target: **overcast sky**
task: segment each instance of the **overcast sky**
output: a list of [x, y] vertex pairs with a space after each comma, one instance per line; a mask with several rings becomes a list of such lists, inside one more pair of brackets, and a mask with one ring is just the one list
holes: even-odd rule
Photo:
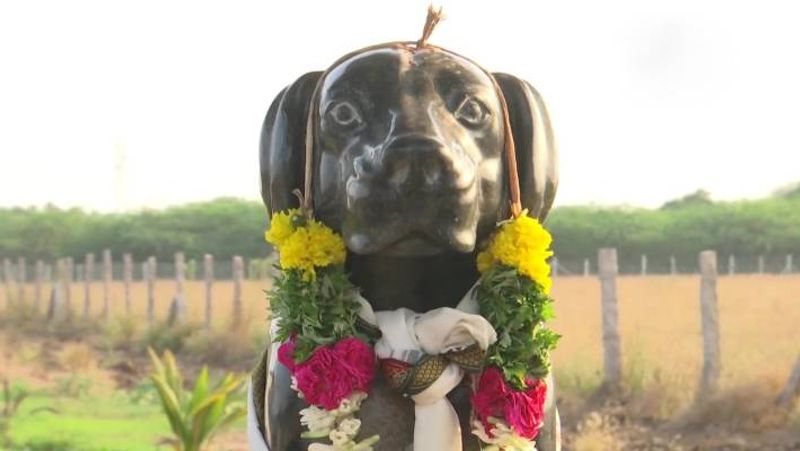
[[[0, 206], [56, 204], [103, 211], [155, 207], [222, 196], [258, 198], [258, 139], [263, 115], [277, 92], [304, 72], [323, 69], [345, 52], [378, 42], [418, 39], [428, 1], [154, 1], [26, 1], [0, 1]], [[800, 17], [794, 1], [507, 1], [477, 2], [440, 0], [448, 19], [440, 24], [430, 42], [471, 57], [490, 70], [509, 72], [526, 79], [539, 89], [548, 104], [560, 145], [561, 175], [557, 204], [595, 203], [652, 206], [702, 187], [718, 199], [758, 197], [800, 178]]]

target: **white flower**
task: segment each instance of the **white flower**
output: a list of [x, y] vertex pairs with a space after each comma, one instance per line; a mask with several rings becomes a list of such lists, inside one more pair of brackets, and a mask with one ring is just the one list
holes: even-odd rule
[[363, 400], [367, 397], [366, 393], [360, 392], [354, 392], [346, 398], [342, 400], [336, 411], [340, 416], [348, 415], [358, 410]]
[[361, 421], [357, 419], [349, 418], [342, 420], [338, 425], [336, 429], [345, 434], [352, 439], [357, 435], [361, 425]]
[[333, 428], [337, 416], [331, 412], [313, 405], [300, 411], [301, 418], [300, 421], [304, 425], [312, 432], [328, 431]]
[[502, 421], [494, 419], [492, 419], [492, 425], [491, 432], [494, 437], [490, 437], [486, 432], [482, 422], [478, 420], [473, 420], [473, 429], [472, 433], [485, 443], [496, 446], [497, 448], [506, 451], [536, 451], [533, 441], [527, 439], [516, 434], [515, 431]]
[[335, 449], [351, 443], [351, 437], [347, 434], [339, 430], [335, 430], [330, 431], [329, 437]]
[[[315, 406], [311, 406], [300, 411], [301, 423], [308, 428], [308, 432], [303, 433], [303, 437], [317, 439], [327, 436], [333, 444], [314, 443], [309, 446], [308, 451], [372, 451], [372, 445], [380, 439], [377, 435], [368, 438], [357, 443], [353, 442], [361, 427], [361, 421], [353, 417], [354, 413], [358, 411], [367, 394], [362, 392], [355, 392], [341, 401], [337, 409], [329, 411]], [[293, 386], [297, 382], [293, 380]]]

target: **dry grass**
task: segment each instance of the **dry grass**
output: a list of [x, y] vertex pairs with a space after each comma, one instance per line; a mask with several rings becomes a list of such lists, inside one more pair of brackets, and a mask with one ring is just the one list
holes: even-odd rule
[[96, 363], [93, 349], [87, 343], [67, 343], [61, 350], [58, 357], [62, 367], [70, 373], [86, 372], [96, 367]]
[[[693, 403], [702, 363], [698, 276], [620, 277], [618, 281], [620, 332], [622, 338], [625, 396], [612, 405], [595, 402], [592, 397], [601, 379], [602, 359], [599, 284], [596, 278], [566, 277], [556, 278], [553, 292], [558, 316], [552, 327], [564, 336], [554, 356], [561, 414], [567, 428], [568, 449], [580, 450], [651, 449], [679, 449], [676, 432], [712, 437], [705, 441], [688, 441], [688, 448], [715, 449], [716, 438], [732, 436], [736, 441], [747, 439], [721, 430], [761, 435], [765, 431], [788, 434], [783, 443], [793, 444], [791, 431], [800, 427], [800, 404], [789, 410], [774, 409], [772, 401], [785, 382], [800, 350], [800, 276], [754, 276], [719, 277], [718, 288], [723, 371], [719, 393], [700, 404]], [[189, 356], [226, 365], [249, 365], [253, 351], [263, 347], [267, 326], [266, 282], [246, 281], [243, 287], [243, 325], [233, 331], [229, 327], [233, 306], [233, 282], [217, 282], [214, 286], [214, 335], [195, 334], [186, 342]], [[132, 318], [125, 318], [122, 282], [112, 284], [112, 312], [119, 319], [104, 330], [112, 342], [127, 343], [145, 332], [146, 288], [143, 282], [133, 284]], [[205, 304], [204, 283], [190, 280], [185, 286], [189, 320], [195, 328], [203, 323]], [[174, 281], [162, 280], [157, 283], [156, 310], [159, 321], [165, 320], [175, 288]], [[95, 367], [78, 346], [55, 358], [62, 367]], [[16, 343], [15, 360], [52, 361], [36, 348]], [[99, 318], [102, 308], [102, 284], [92, 286], [92, 315]], [[72, 308], [77, 316], [82, 313], [84, 294], [82, 284], [72, 288]], [[4, 293], [0, 293], [0, 310], [5, 306]]]
[[[800, 350], [798, 327], [800, 323], [800, 276], [743, 275], [730, 277], [720, 277], [718, 285], [723, 368], [723, 385], [753, 381], [765, 375], [787, 375]], [[699, 312], [699, 279], [695, 276], [628, 276], [618, 278], [620, 329], [626, 366], [634, 373], [645, 367], [649, 375], [658, 374], [667, 379], [682, 378], [689, 382], [698, 378], [701, 364], [701, 336]], [[554, 356], [556, 366], [584, 378], [586, 386], [599, 377], [602, 361], [599, 285], [597, 278], [562, 277], [555, 280], [553, 292], [558, 316], [552, 326], [564, 336]], [[264, 292], [269, 286], [265, 281], [245, 281], [243, 285], [243, 313], [247, 323], [266, 328], [267, 304]], [[213, 326], [220, 329], [228, 327], [233, 306], [233, 283], [219, 280], [213, 287]], [[203, 321], [205, 305], [205, 289], [202, 281], [188, 281], [185, 285], [189, 321], [200, 325]], [[171, 280], [159, 280], [156, 285], [156, 314], [159, 319], [165, 319], [176, 286]], [[146, 285], [136, 281], [132, 286], [132, 315], [143, 321], [146, 313]], [[117, 316], [124, 316], [123, 284], [115, 281], [111, 291], [112, 312]], [[103, 302], [102, 283], [94, 283], [91, 291], [92, 315], [99, 317]], [[74, 284], [71, 291], [72, 307], [76, 315], [81, 315], [84, 299], [83, 284]], [[27, 287], [28, 295], [32, 293], [32, 287]], [[42, 291], [49, 294], [49, 286]]]
[[[267, 312], [266, 296], [264, 290], [270, 288], [266, 281], [248, 281], [243, 281], [242, 292], [243, 316], [254, 324], [266, 324]], [[212, 306], [213, 316], [212, 327], [219, 329], [228, 327], [233, 307], [233, 281], [216, 281], [212, 289]], [[205, 284], [201, 281], [187, 281], [184, 286], [188, 320], [192, 323], [203, 324], [205, 311]], [[175, 293], [175, 282], [170, 280], [157, 280], [156, 285], [156, 296], [155, 309], [157, 319], [163, 320], [167, 318], [170, 304]], [[147, 300], [147, 290], [145, 282], [134, 282], [131, 286], [131, 315], [143, 323], [146, 318]], [[122, 282], [113, 282], [110, 289], [111, 310], [113, 317], [125, 317], [124, 286]], [[103, 308], [103, 287], [101, 282], [92, 283], [90, 292], [91, 306], [90, 312], [93, 317], [99, 318]], [[85, 293], [83, 283], [74, 283], [71, 288], [71, 307], [74, 314], [79, 318], [83, 313]], [[51, 284], [46, 284], [41, 291], [45, 294], [41, 308], [42, 312], [46, 311], [46, 304], [49, 299]], [[4, 289], [0, 296], [0, 311], [6, 304]], [[33, 286], [28, 286], [25, 293], [30, 299], [33, 295]]]
[[[699, 298], [699, 279], [695, 276], [662, 276], [640, 277], [631, 276], [618, 278], [619, 318], [626, 378], [643, 378], [641, 385], [645, 387], [658, 378], [657, 383], [693, 391], [702, 364]], [[742, 276], [720, 277], [718, 282], [719, 314], [722, 354], [722, 388], [728, 388], [745, 383], [755, 383], [765, 377], [787, 378], [800, 349], [800, 276]], [[553, 292], [558, 316], [553, 326], [563, 337], [554, 356], [555, 365], [567, 373], [581, 375], [586, 379], [599, 378], [602, 362], [599, 284], [596, 278], [566, 277], [556, 279]]]
[[[641, 390], [651, 383], [669, 386], [692, 384], [698, 379], [702, 361], [699, 309], [699, 280], [697, 276], [628, 276], [618, 278], [620, 329], [627, 379]], [[718, 283], [723, 371], [722, 388], [755, 381], [766, 376], [787, 377], [800, 349], [798, 326], [800, 322], [800, 276], [743, 275], [734, 277], [721, 276]], [[552, 327], [564, 335], [553, 358], [559, 373], [569, 374], [561, 385], [589, 390], [599, 381], [602, 364], [599, 281], [592, 277], [562, 277], [556, 279], [553, 292], [558, 316]], [[268, 314], [265, 293], [269, 283], [262, 281], [244, 281], [242, 294], [245, 322], [265, 331]], [[213, 287], [213, 327], [218, 330], [228, 328], [233, 306], [233, 283], [219, 280]], [[185, 285], [189, 321], [196, 324], [203, 323], [205, 304], [205, 289], [202, 281], [188, 281]], [[156, 287], [156, 314], [159, 319], [165, 319], [176, 286], [169, 280], [158, 280]], [[146, 285], [136, 281], [132, 286], [132, 315], [143, 322], [146, 314]], [[123, 284], [115, 281], [111, 289], [112, 311], [115, 316], [124, 316]], [[94, 283], [91, 291], [92, 315], [99, 317], [103, 302], [102, 283]], [[81, 315], [84, 299], [83, 284], [74, 284], [71, 291], [72, 307], [76, 315]], [[30, 296], [33, 287], [26, 287]]]
[[615, 435], [616, 426], [613, 420], [596, 412], [591, 412], [577, 427], [576, 433], [572, 439], [572, 448], [576, 451], [620, 451], [624, 448], [623, 444]]

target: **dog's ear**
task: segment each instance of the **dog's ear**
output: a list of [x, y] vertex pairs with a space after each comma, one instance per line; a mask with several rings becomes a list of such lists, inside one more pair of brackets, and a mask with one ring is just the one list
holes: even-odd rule
[[292, 194], [293, 190], [304, 188], [304, 182], [307, 123], [315, 89], [322, 72], [311, 72], [303, 75], [279, 94], [270, 106], [262, 127], [260, 146], [260, 160], [262, 199], [270, 214], [299, 206], [299, 200]]
[[524, 208], [528, 209], [531, 216], [544, 220], [553, 204], [558, 182], [558, 166], [556, 145], [548, 113], [540, 94], [527, 82], [511, 75], [500, 73], [493, 73], [506, 101], [514, 140], [520, 182], [521, 200]]

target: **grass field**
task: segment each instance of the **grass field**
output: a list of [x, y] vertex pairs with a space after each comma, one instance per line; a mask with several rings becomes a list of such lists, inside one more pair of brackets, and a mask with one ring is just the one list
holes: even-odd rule
[[[103, 450], [147, 451], [155, 449], [156, 437], [169, 435], [169, 428], [158, 405], [154, 403], [139, 404], [133, 403], [121, 392], [110, 395], [94, 395], [76, 399], [70, 398], [59, 398], [41, 391], [35, 394], [23, 404], [23, 408], [10, 424], [15, 442], [32, 447], [72, 448], [96, 451]], [[43, 408], [52, 408], [55, 412], [38, 410]]]
[[[792, 366], [800, 353], [800, 276], [761, 276], [742, 275], [718, 278], [718, 298], [723, 370], [722, 386], [752, 382], [764, 377], [787, 378]], [[698, 380], [702, 362], [699, 296], [699, 278], [695, 276], [662, 276], [640, 277], [631, 276], [618, 278], [619, 324], [624, 363], [630, 371], [636, 371], [636, 367], [682, 379], [691, 384]], [[602, 367], [601, 326], [599, 293], [600, 285], [596, 278], [570, 277], [556, 279], [553, 292], [558, 316], [552, 327], [564, 335], [554, 356], [555, 363], [563, 373], [583, 375], [597, 374]]]
[[[213, 327], [223, 327], [230, 321], [233, 304], [233, 281], [216, 281], [212, 288]], [[244, 281], [242, 287], [242, 296], [243, 314], [256, 320], [265, 318], [267, 302], [264, 291], [269, 286], [267, 282], [259, 281]], [[187, 281], [184, 286], [189, 321], [201, 324], [205, 314], [205, 284], [200, 281]], [[167, 317], [170, 303], [176, 291], [175, 282], [170, 280], [157, 280], [155, 289], [156, 297], [155, 309], [157, 318], [163, 319]], [[131, 316], [145, 320], [147, 305], [147, 288], [145, 282], [133, 282], [131, 286]], [[113, 316], [125, 316], [124, 287], [123, 283], [118, 281], [111, 284], [110, 295], [111, 312]], [[92, 284], [89, 294], [91, 316], [100, 317], [103, 308], [104, 296], [103, 284], [97, 282]], [[85, 285], [76, 283], [71, 285], [70, 296], [70, 303], [73, 311], [79, 315], [83, 312], [85, 296]], [[42, 311], [46, 310], [46, 306], [52, 288], [52, 284], [43, 284]], [[28, 299], [33, 299], [34, 288], [29, 284], [25, 289], [25, 294]], [[9, 293], [4, 291], [0, 298], [7, 298]], [[15, 287], [12, 291], [12, 296], [17, 296]], [[2, 306], [7, 305], [3, 301]]]
[[[754, 275], [720, 276], [718, 286], [724, 383], [748, 381], [770, 374], [786, 375], [800, 352], [800, 276]], [[696, 379], [702, 362], [699, 299], [699, 279], [695, 276], [627, 276], [618, 278], [619, 314], [623, 353], [628, 363]], [[564, 335], [554, 356], [555, 364], [563, 371], [585, 375], [596, 374], [602, 366], [599, 282], [595, 277], [562, 277], [555, 279], [553, 295], [556, 300], [557, 317], [552, 327]], [[244, 281], [242, 293], [244, 314], [253, 326], [266, 328], [267, 304], [264, 292], [269, 284], [259, 281]], [[233, 284], [229, 280], [214, 283], [213, 292], [214, 328], [224, 328], [230, 320], [233, 302]], [[205, 287], [201, 281], [188, 281], [185, 286], [189, 321], [202, 324], [205, 311]], [[156, 315], [165, 319], [176, 287], [172, 281], [161, 280], [156, 283]], [[132, 315], [144, 321], [146, 308], [146, 286], [142, 283], [132, 283]], [[115, 281], [111, 291], [112, 312], [116, 315], [124, 315], [123, 284]], [[93, 315], [99, 316], [102, 309], [103, 291], [101, 284], [95, 282], [90, 293]], [[83, 310], [84, 287], [75, 283], [71, 291], [72, 306], [76, 313]], [[26, 292], [29, 297], [34, 288], [26, 287]]]
[[[625, 384], [628, 393], [621, 407], [629, 419], [649, 421], [648, 428], [675, 420], [692, 406], [702, 363], [699, 299], [699, 277], [695, 276], [630, 276], [618, 278], [619, 309]], [[722, 392], [732, 393], [733, 404], [718, 404], [714, 416], [727, 417], [730, 410], [749, 420], [734, 425], [746, 432], [760, 433], [771, 428], [800, 431], [800, 412], [796, 407], [790, 419], [764, 423], [764, 408], [787, 378], [800, 352], [800, 276], [720, 276], [718, 287], [723, 372], [721, 380]], [[605, 406], [592, 405], [590, 400], [601, 379], [602, 359], [599, 284], [597, 278], [565, 277], [556, 278], [553, 292], [558, 316], [552, 327], [564, 336], [553, 356], [568, 449], [628, 449], [615, 434], [624, 434], [619, 425], [606, 426], [610, 417]], [[39, 390], [25, 409], [57, 403], [61, 414], [40, 413], [12, 423], [15, 443], [41, 439], [43, 429], [77, 446], [69, 449], [153, 449], [157, 437], [166, 433], [166, 424], [154, 404], [131, 405], [126, 392], [117, 390], [101, 370], [91, 377], [107, 387], [79, 400], [65, 400], [52, 394], [57, 380], [32, 376], [32, 372], [14, 371], [11, 365], [1, 370]], [[245, 281], [243, 288], [243, 309], [252, 335], [265, 336], [267, 313], [263, 282]], [[214, 287], [214, 328], [223, 331], [231, 318], [233, 291], [232, 282], [217, 282]], [[200, 324], [204, 315], [204, 283], [190, 280], [186, 286], [189, 321]], [[173, 282], [164, 280], [157, 283], [157, 316], [165, 319], [175, 287]], [[139, 281], [132, 286], [132, 315], [143, 325], [145, 316], [145, 285]], [[117, 317], [124, 312], [122, 283], [114, 283], [112, 291], [112, 310]], [[102, 287], [98, 282], [91, 290], [93, 315], [99, 315], [102, 307]], [[9, 346], [4, 351], [17, 366], [24, 362], [25, 346]], [[81, 311], [84, 298], [83, 286], [74, 285], [71, 294], [73, 309]], [[241, 441], [242, 424], [232, 434], [232, 442]], [[100, 423], [104, 433], [93, 433]], [[123, 447], [118, 441], [123, 436], [127, 438]], [[712, 446], [701, 445], [699, 449], [716, 449]], [[235, 449], [221, 445], [214, 449]]]

